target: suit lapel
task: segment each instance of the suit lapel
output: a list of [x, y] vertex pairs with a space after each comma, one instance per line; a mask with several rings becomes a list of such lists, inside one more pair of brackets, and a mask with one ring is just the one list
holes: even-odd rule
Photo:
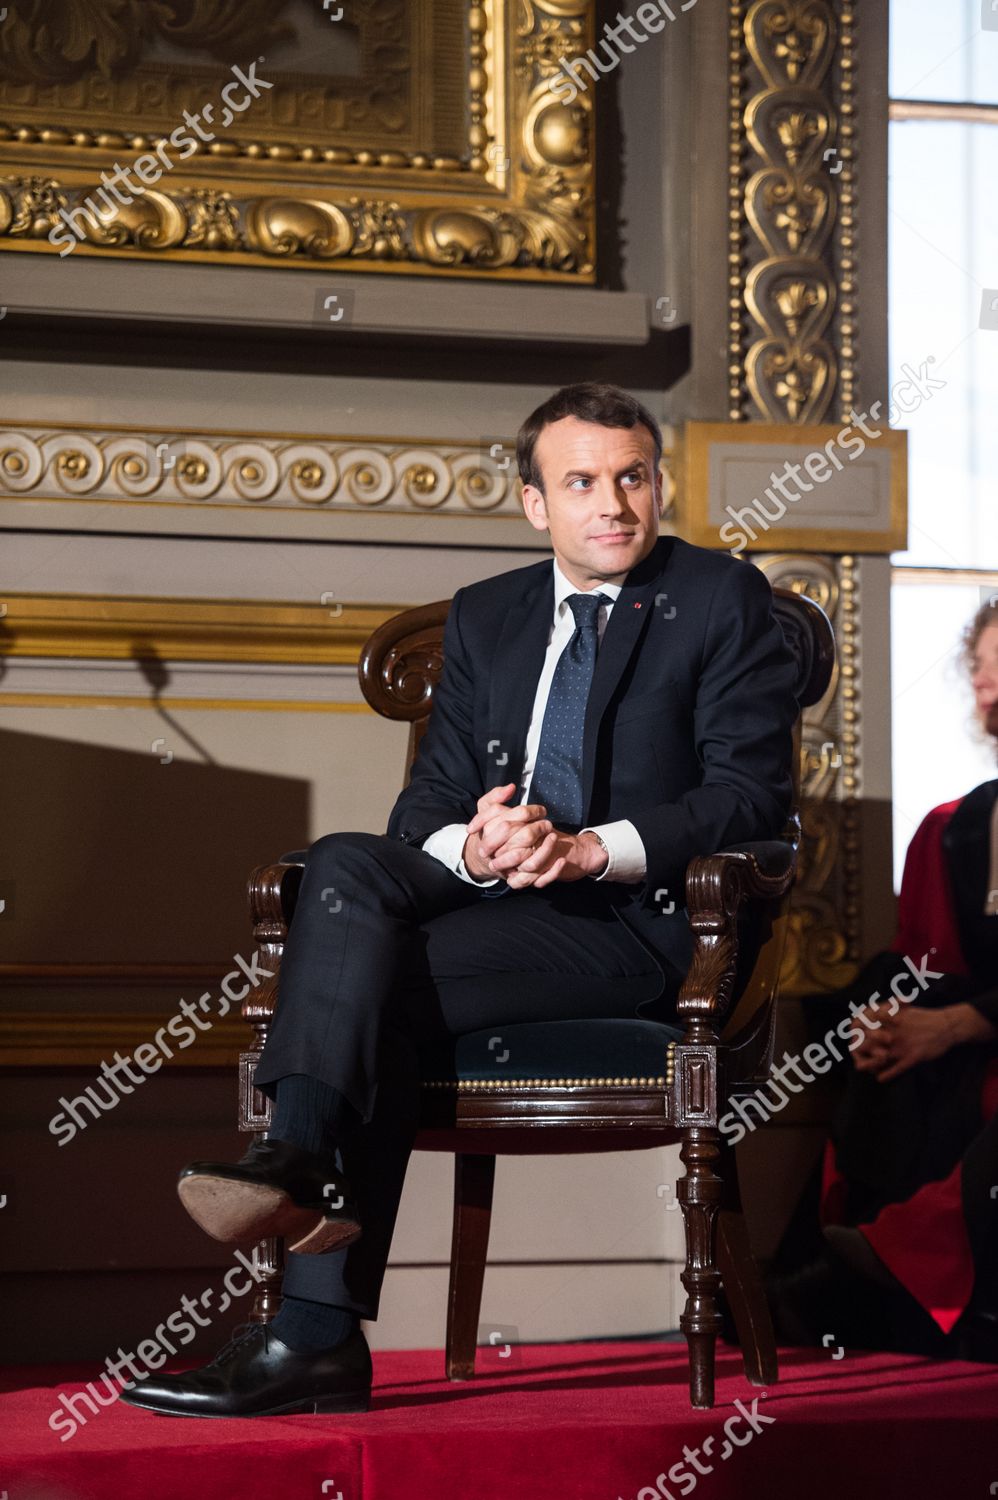
[[490, 742], [499, 741], [487, 754], [486, 789], [515, 779], [519, 787], [522, 778], [530, 716], [549, 641], [554, 609], [554, 579], [552, 565], [507, 613], [503, 622], [492, 665], [489, 714]]

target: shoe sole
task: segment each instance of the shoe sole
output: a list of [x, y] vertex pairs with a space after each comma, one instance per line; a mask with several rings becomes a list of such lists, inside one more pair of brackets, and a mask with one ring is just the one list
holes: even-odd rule
[[162, 1408], [154, 1404], [126, 1398], [125, 1392], [120, 1398], [124, 1404], [162, 1416], [183, 1418], [222, 1419], [292, 1415], [310, 1415], [364, 1413], [370, 1411], [371, 1397], [369, 1391], [324, 1397], [317, 1397], [247, 1413], [226, 1413], [189, 1410], [176, 1411]]
[[361, 1226], [355, 1219], [329, 1217], [298, 1205], [282, 1190], [264, 1185], [237, 1181], [205, 1174], [195, 1174], [183, 1178], [178, 1185], [178, 1195], [188, 1214], [211, 1237], [224, 1243], [249, 1244], [270, 1237], [287, 1239], [290, 1253], [321, 1254], [344, 1248], [360, 1238]]

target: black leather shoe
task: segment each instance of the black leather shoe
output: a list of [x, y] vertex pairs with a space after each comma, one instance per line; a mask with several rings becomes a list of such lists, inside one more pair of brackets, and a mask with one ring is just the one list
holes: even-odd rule
[[127, 1404], [164, 1415], [220, 1418], [296, 1414], [363, 1412], [369, 1409], [372, 1378], [371, 1356], [365, 1335], [359, 1330], [332, 1349], [310, 1354], [295, 1353], [263, 1324], [243, 1325], [214, 1359], [200, 1370], [146, 1377], [121, 1393], [120, 1399]]
[[362, 1229], [349, 1183], [330, 1160], [286, 1142], [266, 1139], [254, 1143], [238, 1163], [195, 1162], [181, 1171], [177, 1191], [187, 1212], [211, 1237], [226, 1243], [253, 1243], [265, 1237], [287, 1237], [290, 1252], [313, 1254], [341, 1249], [358, 1239]]
[[830, 1224], [824, 1226], [822, 1232], [826, 1242], [836, 1257], [858, 1275], [880, 1286], [895, 1289], [904, 1289], [880, 1258], [858, 1228], [841, 1225]]
[[951, 1333], [949, 1341], [954, 1357], [965, 1361], [998, 1364], [998, 1314], [982, 1310], [968, 1308]]

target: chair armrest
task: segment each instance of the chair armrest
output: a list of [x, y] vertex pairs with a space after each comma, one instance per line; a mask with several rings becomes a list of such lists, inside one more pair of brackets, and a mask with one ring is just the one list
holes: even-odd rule
[[746, 843], [691, 860], [686, 873], [686, 904], [694, 945], [693, 957], [678, 998], [677, 1012], [688, 1024], [683, 1044], [716, 1043], [718, 1023], [723, 1020], [730, 1006], [738, 956], [738, 913], [748, 900], [776, 901], [783, 897], [792, 886], [796, 870], [796, 846], [789, 842], [771, 840]]
[[732, 854], [745, 854], [753, 861], [762, 876], [782, 876], [789, 872], [792, 877], [796, 866], [796, 850], [793, 844], [785, 840], [755, 841], [732, 845], [719, 852], [721, 856]]

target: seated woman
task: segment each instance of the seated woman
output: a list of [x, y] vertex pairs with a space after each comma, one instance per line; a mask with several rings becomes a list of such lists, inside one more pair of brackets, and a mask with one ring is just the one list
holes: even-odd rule
[[[911, 1349], [998, 1361], [998, 782], [997, 778], [928, 813], [911, 841], [904, 866], [897, 933], [890, 949], [874, 956], [847, 989], [803, 1000], [804, 1013], [817, 1036], [848, 1013], [849, 1001], [866, 1006], [870, 1027], [844, 1067], [850, 1070], [819, 1176], [784, 1240], [770, 1285], [778, 1336], [789, 1342], [815, 1343], [831, 1328], [838, 1342]], [[978, 722], [998, 742], [998, 600], [981, 607], [964, 635]], [[926, 975], [911, 1002], [891, 1001], [891, 979], [902, 971], [905, 956]], [[822, 1253], [791, 1275], [785, 1274], [808, 1240], [816, 1242], [815, 1199], [826, 1242]]]

